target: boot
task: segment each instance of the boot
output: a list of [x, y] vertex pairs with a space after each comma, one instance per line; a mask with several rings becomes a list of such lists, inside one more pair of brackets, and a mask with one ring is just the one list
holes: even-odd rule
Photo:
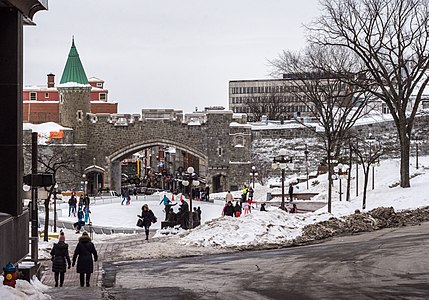
[[147, 229], [145, 232], [146, 236], [146, 240], [148, 240], [149, 235], [149, 231]]

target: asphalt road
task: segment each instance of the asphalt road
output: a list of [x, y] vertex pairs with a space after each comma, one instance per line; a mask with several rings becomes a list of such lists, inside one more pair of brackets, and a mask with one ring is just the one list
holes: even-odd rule
[[375, 232], [346, 237], [341, 237], [319, 244], [275, 250], [242, 252], [238, 253], [166, 260], [153, 260], [118, 262], [103, 265], [104, 272], [103, 283], [112, 299], [225, 299], [229, 300], [238, 299], [429, 299], [429, 222], [421, 225], [382, 230]]

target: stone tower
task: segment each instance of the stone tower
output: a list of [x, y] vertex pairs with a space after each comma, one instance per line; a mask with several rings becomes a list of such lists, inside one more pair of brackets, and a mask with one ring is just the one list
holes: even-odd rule
[[58, 86], [59, 96], [59, 122], [62, 126], [69, 127], [74, 129], [74, 142], [85, 144], [87, 141], [86, 126], [85, 122], [87, 113], [90, 113], [90, 95], [91, 87], [78, 54], [73, 38], [72, 44], [60, 83]]

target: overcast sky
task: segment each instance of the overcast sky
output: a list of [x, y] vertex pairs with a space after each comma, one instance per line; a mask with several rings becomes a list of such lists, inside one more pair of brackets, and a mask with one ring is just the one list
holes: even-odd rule
[[205, 107], [219, 105], [228, 108], [228, 81], [232, 80], [268, 78], [270, 70], [267, 60], [275, 57], [284, 49], [299, 49], [304, 46], [305, 34], [303, 26], [319, 15], [318, 0], [293, 1], [289, 0], [131, 0], [125, 1], [111, 0], [49, 0], [49, 11], [37, 13], [34, 20], [38, 25], [25, 28], [24, 85], [46, 84], [46, 73], [56, 73], [56, 84], [60, 80], [70, 47], [73, 36], [88, 78], [94, 76], [105, 80], [105, 86], [109, 91], [109, 100], [119, 102], [119, 113], [140, 113], [142, 108], [173, 108], [191, 112], [197, 107], [201, 110]]

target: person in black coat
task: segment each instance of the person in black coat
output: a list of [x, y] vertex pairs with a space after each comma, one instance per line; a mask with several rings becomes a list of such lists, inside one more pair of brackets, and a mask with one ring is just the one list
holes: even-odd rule
[[54, 243], [54, 245], [50, 253], [52, 262], [52, 270], [54, 273], [55, 283], [55, 287], [58, 287], [58, 279], [60, 279], [60, 287], [62, 287], [64, 282], [64, 277], [66, 270], [67, 264], [70, 270], [71, 264], [68, 248], [68, 244], [65, 242], [65, 238], [64, 234], [61, 230], [58, 243]]
[[[91, 241], [90, 237], [89, 237], [87, 232], [83, 232], [82, 236], [81, 236], [74, 252], [72, 266], [74, 266], [77, 258], [77, 271], [80, 275], [80, 286], [83, 287], [85, 281], [88, 288], [90, 285], [90, 281], [91, 273], [93, 273], [93, 261], [98, 261], [98, 255], [94, 245]], [[85, 279], [85, 273], [86, 275], [86, 282]]]
[[146, 240], [148, 240], [149, 234], [149, 229], [153, 221], [154, 224], [156, 222], [156, 218], [154, 214], [149, 208], [147, 204], [144, 204], [142, 207], [142, 214], [137, 216], [142, 219], [144, 228], [145, 228]]
[[226, 206], [224, 207], [223, 211], [223, 215], [225, 216], [229, 216], [233, 217], [235, 214], [235, 210], [234, 206], [233, 206], [231, 201], [228, 201]]

